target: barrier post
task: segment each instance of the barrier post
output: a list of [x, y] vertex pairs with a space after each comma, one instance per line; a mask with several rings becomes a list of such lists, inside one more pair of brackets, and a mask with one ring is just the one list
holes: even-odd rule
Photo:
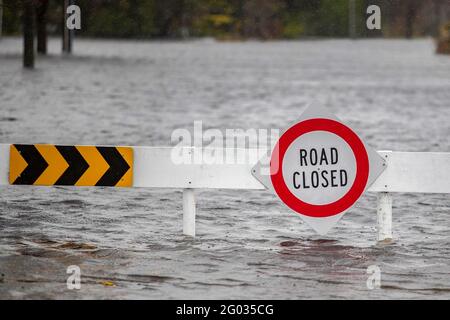
[[195, 237], [195, 219], [196, 214], [195, 195], [194, 189], [183, 189], [183, 234], [188, 236]]
[[387, 192], [381, 192], [378, 194], [377, 207], [377, 215], [378, 241], [387, 241], [392, 240], [392, 195]]

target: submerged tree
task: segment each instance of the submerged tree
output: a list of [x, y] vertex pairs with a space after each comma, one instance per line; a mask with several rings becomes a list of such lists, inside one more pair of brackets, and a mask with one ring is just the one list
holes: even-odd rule
[[47, 0], [41, 0], [37, 3], [36, 14], [37, 36], [37, 52], [41, 54], [47, 54], [47, 12], [49, 1]]
[[23, 26], [23, 66], [26, 68], [34, 68], [34, 62], [35, 58], [34, 53], [34, 33], [35, 35], [34, 26], [34, 5], [33, 0], [22, 0], [23, 10], [22, 14]]

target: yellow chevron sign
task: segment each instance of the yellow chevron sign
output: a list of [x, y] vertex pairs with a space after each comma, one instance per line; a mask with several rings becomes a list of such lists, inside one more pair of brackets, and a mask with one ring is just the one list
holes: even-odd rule
[[38, 144], [32, 145], [14, 144], [10, 146], [10, 162], [9, 183], [17, 185], [63, 185], [86, 186], [107, 186], [128, 187], [132, 187], [133, 167], [133, 149], [129, 147], [80, 146], [69, 146]]

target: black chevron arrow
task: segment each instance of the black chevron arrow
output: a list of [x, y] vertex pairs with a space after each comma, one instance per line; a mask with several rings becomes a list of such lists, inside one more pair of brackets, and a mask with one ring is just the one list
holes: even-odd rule
[[86, 171], [89, 167], [89, 165], [82, 156], [79, 152], [75, 146], [55, 146], [69, 165], [69, 166], [64, 172], [58, 179], [55, 183], [55, 185], [74, 185]]
[[22, 185], [30, 185], [34, 183], [45, 170], [48, 166], [48, 164], [42, 156], [34, 145], [30, 145], [14, 144], [14, 146], [19, 152], [24, 159], [28, 164], [28, 165], [16, 180], [11, 184]]
[[119, 152], [115, 147], [97, 147], [97, 149], [103, 157], [110, 167], [100, 179], [96, 184], [96, 186], [115, 186], [120, 180], [130, 167]]

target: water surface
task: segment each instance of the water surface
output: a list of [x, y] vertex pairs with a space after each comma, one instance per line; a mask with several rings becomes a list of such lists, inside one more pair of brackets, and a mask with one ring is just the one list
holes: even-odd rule
[[[366, 194], [326, 237], [318, 236], [267, 191], [202, 190], [198, 195], [197, 239], [193, 240], [182, 235], [182, 192], [177, 190], [122, 189], [2, 186], [0, 191], [0, 298], [77, 298], [223, 299], [370, 298], [450, 298], [450, 198], [445, 195], [394, 194], [394, 244], [376, 244], [376, 194]], [[291, 123], [309, 102], [320, 103], [353, 127], [376, 150], [450, 152], [450, 57], [435, 55], [432, 40], [390, 40], [216, 43], [212, 41], [158, 42], [76, 40], [74, 56], [60, 56], [60, 41], [54, 38], [49, 44], [50, 56], [38, 58], [34, 72], [21, 69], [20, 39], [4, 38], [0, 42], [0, 143], [37, 143], [139, 145], [154, 146], [169, 145], [172, 131], [177, 128], [192, 129], [194, 120], [202, 120], [205, 128], [281, 128]], [[66, 267], [77, 264], [82, 270], [82, 288], [78, 291], [68, 291]], [[369, 265], [378, 265], [382, 273], [381, 289], [368, 291], [366, 270]]]

